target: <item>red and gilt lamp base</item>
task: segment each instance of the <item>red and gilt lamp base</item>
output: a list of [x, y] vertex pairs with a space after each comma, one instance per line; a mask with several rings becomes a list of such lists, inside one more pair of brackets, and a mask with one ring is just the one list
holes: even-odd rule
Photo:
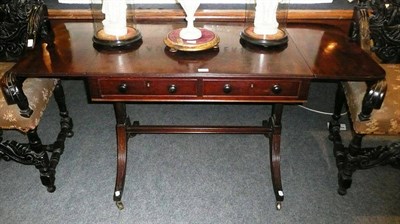
[[179, 34], [181, 30], [182, 29], [176, 29], [170, 32], [164, 40], [164, 43], [171, 49], [169, 50], [173, 52], [180, 51], [200, 51], [207, 50], [213, 48], [218, 48], [219, 40], [220, 40], [218, 36], [213, 32], [209, 30], [203, 28], [199, 28], [201, 31], [202, 35], [199, 39], [191, 40], [187, 40], [180, 38]]

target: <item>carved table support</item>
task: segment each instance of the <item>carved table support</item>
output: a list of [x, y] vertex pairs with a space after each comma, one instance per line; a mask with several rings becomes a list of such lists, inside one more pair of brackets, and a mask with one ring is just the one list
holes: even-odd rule
[[282, 129], [281, 120], [283, 109], [283, 104], [273, 104], [272, 114], [269, 120], [268, 125], [272, 130], [267, 136], [269, 138], [270, 152], [270, 166], [273, 185], [275, 195], [276, 199], [276, 208], [280, 211], [284, 197], [281, 181], [280, 162], [280, 151], [281, 129]]
[[262, 134], [269, 138], [270, 154], [270, 166], [273, 186], [276, 199], [276, 207], [279, 211], [282, 205], [281, 204], [284, 198], [281, 181], [280, 162], [280, 149], [281, 127], [281, 120], [283, 108], [283, 104], [273, 104], [272, 113], [268, 121], [263, 121], [262, 126], [182, 126], [164, 125], [160, 126], [156, 125], [140, 125], [138, 121], [134, 121], [132, 125], [129, 118], [126, 113], [126, 104], [119, 102], [114, 104], [114, 109], [117, 122], [116, 126], [117, 142], [117, 171], [114, 195], [114, 200], [119, 210], [124, 208], [122, 201], [121, 202], [125, 181], [127, 157], [127, 143], [130, 137], [133, 137], [137, 134]]
[[117, 173], [114, 194], [114, 200], [117, 206], [121, 211], [124, 207], [122, 201], [121, 202], [124, 186], [126, 173], [127, 151], [127, 144], [128, 138], [126, 129], [130, 124], [129, 119], [126, 114], [126, 107], [125, 103], [115, 103], [114, 106], [115, 114], [117, 122], [116, 126], [117, 144]]

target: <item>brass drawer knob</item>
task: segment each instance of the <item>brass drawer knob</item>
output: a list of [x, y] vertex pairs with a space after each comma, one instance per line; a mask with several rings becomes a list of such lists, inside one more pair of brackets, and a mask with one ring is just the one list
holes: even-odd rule
[[223, 92], [227, 94], [229, 94], [232, 90], [232, 88], [230, 84], [225, 84], [223, 88]]
[[274, 94], [280, 94], [282, 91], [282, 89], [280, 85], [276, 84], [274, 85], [273, 85], [271, 89]]

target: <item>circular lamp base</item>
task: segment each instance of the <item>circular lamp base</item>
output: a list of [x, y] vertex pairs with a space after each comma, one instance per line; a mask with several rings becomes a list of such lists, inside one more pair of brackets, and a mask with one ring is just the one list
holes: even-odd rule
[[213, 48], [218, 48], [219, 38], [216, 34], [209, 30], [203, 28], [199, 28], [201, 31], [202, 35], [199, 39], [191, 40], [187, 40], [180, 38], [179, 34], [181, 30], [182, 29], [176, 29], [170, 32], [164, 40], [164, 43], [169, 47], [171, 52], [182, 51], [201, 51]]
[[93, 44], [96, 49], [107, 50], [118, 50], [131, 48], [133, 46], [135, 42], [140, 41], [142, 37], [140, 33], [137, 29], [131, 27], [127, 27], [127, 34], [122, 36], [117, 36], [106, 34], [103, 29], [99, 30], [93, 38]]
[[284, 30], [280, 29], [279, 28], [277, 33], [272, 35], [262, 35], [254, 33], [254, 27], [247, 27], [240, 35], [243, 40], [252, 44], [261, 46], [265, 47], [269, 47], [282, 45], [287, 43], [288, 42], [288, 38], [287, 34]]

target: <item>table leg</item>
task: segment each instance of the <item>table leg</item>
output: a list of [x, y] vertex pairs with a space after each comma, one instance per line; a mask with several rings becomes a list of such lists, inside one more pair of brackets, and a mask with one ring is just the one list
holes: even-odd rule
[[269, 137], [270, 153], [270, 164], [273, 187], [276, 199], [276, 207], [279, 211], [281, 208], [281, 204], [284, 198], [284, 194], [283, 192], [281, 180], [280, 163], [280, 150], [281, 128], [281, 120], [283, 109], [283, 104], [274, 104], [272, 110], [272, 114], [269, 120], [269, 126], [272, 130]]
[[129, 119], [126, 114], [126, 107], [125, 103], [114, 103], [114, 107], [117, 124], [116, 123], [117, 146], [117, 171], [115, 187], [114, 196], [114, 200], [117, 206], [121, 211], [124, 207], [121, 200], [123, 192], [126, 173], [127, 151], [127, 140], [128, 140], [126, 128], [129, 126]]

